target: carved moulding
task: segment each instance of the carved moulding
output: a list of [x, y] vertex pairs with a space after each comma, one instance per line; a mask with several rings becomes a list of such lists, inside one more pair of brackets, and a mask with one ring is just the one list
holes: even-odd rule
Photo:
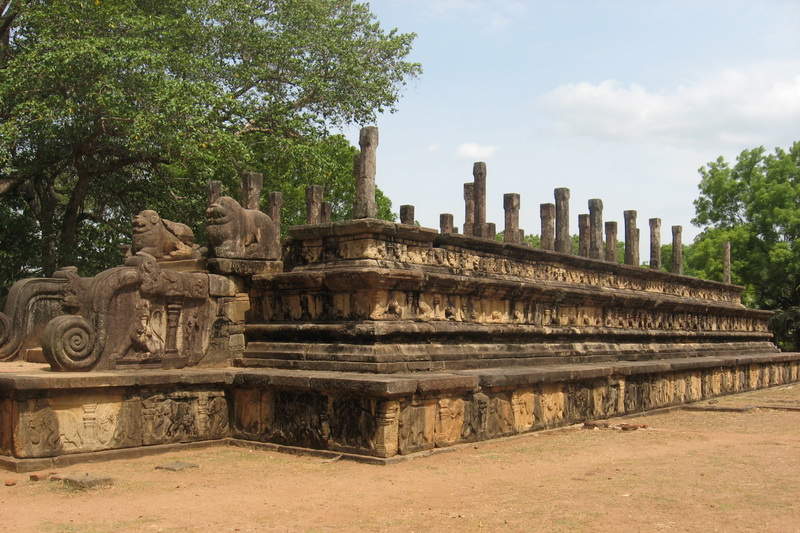
[[210, 300], [208, 274], [176, 272], [162, 269], [152, 256], [141, 252], [126, 261], [126, 265], [105, 271], [91, 280], [83, 294], [79, 314], [57, 316], [48, 323], [42, 334], [43, 355], [53, 369], [61, 371], [83, 371], [97, 369], [136, 367], [179, 367], [198, 361], [207, 347], [214, 301]]
[[489, 277], [503, 277], [519, 280], [595, 287], [599, 289], [626, 290], [642, 293], [659, 294], [738, 304], [741, 297], [742, 287], [644, 268], [570, 255], [514, 244], [455, 234], [442, 235], [431, 229], [406, 226], [378, 220], [357, 220], [340, 222], [325, 226], [301, 226], [290, 229], [290, 238], [286, 245], [285, 262], [288, 270], [312, 270], [333, 262], [341, 264], [346, 262], [368, 264], [376, 267], [410, 269], [480, 278]]

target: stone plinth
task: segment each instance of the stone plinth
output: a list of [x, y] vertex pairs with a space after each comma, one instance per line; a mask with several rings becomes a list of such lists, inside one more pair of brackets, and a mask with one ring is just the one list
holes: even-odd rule
[[41, 370], [0, 374], [0, 467], [20, 472], [59, 468], [83, 462], [134, 457], [214, 443], [263, 446], [278, 450], [322, 450], [373, 463], [386, 463], [438, 448], [695, 402], [724, 395], [800, 381], [800, 354], [772, 354], [692, 357], [654, 361], [609, 362], [403, 374], [383, 374], [265, 369], [236, 369], [55, 374]]

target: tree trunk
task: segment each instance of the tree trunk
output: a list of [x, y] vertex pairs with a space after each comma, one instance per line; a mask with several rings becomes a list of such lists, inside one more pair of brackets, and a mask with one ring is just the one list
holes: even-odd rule
[[55, 220], [56, 215], [57, 199], [52, 180], [47, 176], [40, 176], [34, 185], [35, 195], [29, 202], [39, 224], [42, 236], [41, 246], [43, 276], [50, 277], [58, 267], [57, 255], [58, 256], [56, 227]]
[[76, 165], [76, 169], [78, 176], [78, 180], [70, 195], [70, 199], [65, 209], [61, 230], [60, 243], [58, 257], [59, 266], [63, 266], [71, 258], [76, 242], [77, 224], [78, 224], [80, 208], [87, 195], [89, 187], [94, 177], [85, 167]]

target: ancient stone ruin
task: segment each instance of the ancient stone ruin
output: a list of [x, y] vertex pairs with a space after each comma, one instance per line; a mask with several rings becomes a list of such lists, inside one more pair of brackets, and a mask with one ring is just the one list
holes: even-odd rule
[[617, 263], [617, 222], [603, 222], [603, 201], [593, 198], [579, 223], [580, 253], [573, 256], [569, 224], [569, 189], [555, 189], [553, 203], [540, 204], [541, 249], [526, 245], [520, 223], [521, 198], [516, 194], [505, 194], [503, 241], [495, 240], [495, 224], [486, 221], [486, 164], [475, 163], [472, 182], [464, 184], [465, 222], [459, 234], [452, 214], [441, 214], [441, 231], [415, 226], [413, 206], [403, 205], [400, 224], [376, 220], [375, 192], [377, 128], [363, 130], [356, 172], [356, 219], [330, 223], [331, 210], [319, 187], [308, 188], [308, 225], [290, 228], [288, 240], [280, 241], [280, 193], [270, 193], [263, 212], [260, 174], [244, 174], [241, 201], [223, 195], [218, 181], [208, 184], [207, 255], [203, 255], [187, 226], [161, 219], [155, 211], [142, 211], [133, 221], [133, 246], [125, 264], [86, 279], [69, 267], [46, 279], [27, 279], [14, 284], [0, 319], [0, 361], [31, 363], [0, 373], [0, 465], [17, 470], [38, 469], [86, 460], [210, 441], [240, 444], [324, 450], [367, 461], [384, 462], [436, 448], [664, 407], [800, 380], [800, 354], [778, 352], [766, 324], [772, 313], [748, 309], [741, 304], [742, 287], [681, 276], [680, 227], [673, 227], [673, 273], [660, 267], [660, 219], [650, 219], [650, 269], [639, 266], [639, 234], [635, 211], [624, 212], [625, 262]]

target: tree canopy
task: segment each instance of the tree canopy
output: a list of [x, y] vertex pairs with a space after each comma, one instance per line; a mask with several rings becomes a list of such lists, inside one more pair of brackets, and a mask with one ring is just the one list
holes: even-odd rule
[[800, 188], [800, 141], [787, 151], [779, 148], [770, 154], [762, 147], [742, 151], [733, 167], [721, 157], [701, 168], [700, 196], [695, 202], [696, 216], [692, 222], [704, 229], [687, 250], [686, 261], [693, 274], [710, 279], [722, 280], [722, 242], [731, 241], [732, 269], [733, 282], [746, 286], [745, 303], [753, 307], [776, 310], [773, 328], [780, 343], [800, 347]]
[[76, 264], [89, 274], [117, 262], [116, 246], [128, 234], [130, 217], [146, 207], [201, 230], [205, 181], [218, 178], [235, 193], [241, 171], [264, 172], [267, 190], [283, 190], [287, 198], [285, 220], [297, 223], [296, 189], [312, 183], [323, 184], [340, 217], [344, 214], [345, 180], [352, 180], [352, 148], [343, 138], [329, 136], [331, 126], [373, 123], [380, 112], [393, 111], [404, 85], [421, 72], [420, 65], [407, 61], [414, 35], [383, 30], [366, 4], [353, 0], [112, 0], [0, 0], [0, 207], [3, 262], [0, 285], [22, 275], [47, 274], [66, 264]]

